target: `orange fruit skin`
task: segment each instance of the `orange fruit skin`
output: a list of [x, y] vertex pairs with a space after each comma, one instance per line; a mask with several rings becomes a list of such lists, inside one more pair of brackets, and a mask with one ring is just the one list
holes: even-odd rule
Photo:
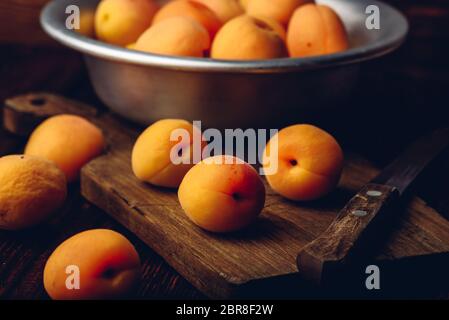
[[255, 16], [256, 19], [261, 20], [267, 24], [275, 31], [276, 31], [283, 41], [286, 43], [286, 31], [285, 27], [276, 20], [271, 18], [265, 17], [261, 17]]
[[246, 12], [250, 15], [254, 16], [271, 18], [277, 21], [286, 27], [292, 15], [295, 10], [299, 7], [307, 3], [313, 2], [313, 0], [249, 0], [247, 6]]
[[294, 13], [289, 24], [287, 34], [287, 46], [291, 57], [304, 57], [328, 54], [340, 52], [349, 49], [349, 44], [348, 35], [342, 22], [338, 15], [330, 7], [323, 5], [308, 4], [297, 9]]
[[135, 44], [127, 48], [158, 54], [178, 56], [204, 57], [210, 48], [210, 38], [206, 29], [200, 24], [194, 20], [184, 17], [179, 16], [166, 19], [154, 25], [142, 34]]
[[42, 222], [48, 218], [58, 209], [62, 206], [66, 198], [67, 192], [66, 179], [64, 173], [53, 163], [49, 161], [38, 157], [19, 155], [0, 157], [0, 229], [13, 230], [17, 230], [27, 228]]
[[[193, 154], [194, 150], [193, 143], [193, 139], [201, 139], [201, 132], [189, 122], [181, 119], [165, 119], [156, 122], [147, 128], [138, 138], [132, 150], [132, 168], [133, 172], [138, 179], [153, 185], [171, 188], [177, 188], [180, 184], [185, 175], [193, 165]], [[174, 147], [179, 147], [180, 140], [175, 141], [171, 141], [171, 135], [176, 130], [184, 130], [188, 133], [190, 141], [183, 141], [182, 150], [182, 157], [189, 156], [191, 160], [186, 163], [174, 164], [171, 158], [171, 153]], [[201, 152], [205, 146], [205, 142], [201, 142]]]
[[[197, 225], [207, 231], [221, 233], [239, 230], [251, 224], [257, 217], [263, 208], [265, 200], [265, 187], [260, 177], [255, 169], [245, 162], [236, 162], [234, 157], [224, 156], [216, 156], [204, 160], [193, 167], [185, 176], [178, 190], [178, 198], [183, 209], [189, 218]], [[226, 158], [231, 159], [232, 163], [228, 164], [224, 162]], [[218, 159], [222, 163], [215, 163]]]
[[230, 20], [240, 15], [244, 14], [244, 11], [238, 0], [194, 0], [203, 4], [213, 11], [221, 21], [223, 24]]
[[25, 154], [37, 156], [53, 161], [66, 175], [68, 182], [73, 182], [79, 178], [80, 171], [83, 166], [102, 152], [105, 144], [104, 138], [101, 130], [89, 121], [79, 116], [71, 115], [57, 115], [46, 120], [42, 123], [33, 131], [25, 148]]
[[215, 59], [232, 60], [255, 60], [280, 58], [288, 56], [287, 50], [284, 42], [278, 30], [272, 27], [272, 25], [263, 20], [245, 15], [230, 20], [224, 25], [217, 34], [213, 42], [211, 52], [211, 57]]
[[81, 11], [80, 14], [80, 28], [76, 31], [79, 33], [87, 37], [94, 38], [95, 36], [95, 13], [96, 12], [87, 10], [85, 11]]
[[247, 10], [248, 4], [250, 0], [240, 0], [240, 2], [239, 0], [240, 4], [245, 11]]
[[[338, 182], [343, 168], [344, 160], [343, 152], [337, 141], [329, 134], [323, 130], [311, 125], [295, 125], [283, 129], [277, 133], [278, 149], [278, 169], [276, 173], [266, 176], [268, 182], [274, 191], [289, 199], [299, 201], [305, 201], [314, 200], [323, 197], [334, 189]], [[263, 164], [266, 169], [270, 164], [270, 159], [266, 156], [271, 154], [271, 148], [275, 140], [274, 136], [267, 145], [264, 155]]]
[[151, 25], [153, 17], [159, 8], [157, 4], [151, 0], [102, 0], [98, 5], [95, 16], [95, 32], [98, 39], [108, 43], [120, 46], [125, 46], [136, 41], [139, 36]]
[[[140, 277], [140, 258], [133, 245], [123, 236], [115, 231], [104, 229], [95, 229], [79, 233], [66, 240], [56, 248], [47, 261], [44, 269], [43, 280], [45, 289], [51, 298], [57, 300], [69, 300], [116, 299], [122, 297], [131, 291], [135, 286]], [[66, 272], [68, 266], [76, 266], [79, 271], [79, 289], [69, 290], [65, 284], [70, 274]]]
[[196, 21], [202, 25], [209, 33], [211, 39], [213, 39], [215, 35], [222, 25], [221, 21], [213, 11], [203, 4], [199, 2], [190, 0], [175, 0], [168, 3], [161, 8], [154, 17], [153, 24], [156, 24], [166, 19], [181, 16], [190, 18]]

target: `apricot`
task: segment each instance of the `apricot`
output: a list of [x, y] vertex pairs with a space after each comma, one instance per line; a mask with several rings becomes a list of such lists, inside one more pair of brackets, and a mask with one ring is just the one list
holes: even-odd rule
[[286, 31], [285, 27], [276, 20], [271, 18], [265, 17], [254, 17], [256, 18], [263, 21], [264, 22], [275, 31], [277, 32], [284, 42], [285, 44], [286, 40]]
[[247, 5], [247, 14], [253, 16], [266, 17], [274, 19], [285, 26], [288, 24], [291, 17], [293, 13], [298, 7], [307, 3], [314, 2], [310, 0], [250, 0]]
[[212, 44], [211, 57], [216, 59], [235, 60], [246, 60], [269, 59], [279, 58], [287, 56], [287, 50], [284, 42], [278, 31], [268, 23], [258, 18], [243, 15], [229, 21], [221, 28]]
[[102, 0], [98, 6], [95, 17], [95, 27], [96, 35], [98, 39], [109, 43], [121, 46], [125, 46], [136, 41], [137, 39], [151, 24], [153, 17], [158, 9], [158, 6], [151, 0]]
[[297, 9], [292, 16], [287, 33], [287, 44], [289, 51], [290, 57], [304, 57], [318, 55], [329, 54], [347, 50], [349, 47], [348, 35], [342, 22], [338, 15], [328, 6], [322, 5], [307, 4]]
[[16, 230], [30, 227], [43, 221], [49, 217], [53, 212], [62, 206], [65, 200], [67, 192], [66, 181], [64, 173], [53, 163], [44, 159], [32, 156], [15, 155], [0, 157], [0, 229], [12, 230]]
[[168, 3], [160, 9], [157, 13], [154, 18], [153, 24], [156, 24], [164, 20], [169, 18], [182, 16], [190, 18], [196, 21], [202, 25], [209, 33], [211, 39], [213, 39], [215, 35], [222, 25], [222, 23], [215, 13], [205, 5], [201, 3], [196, 1], [186, 0], [176, 0]]
[[131, 50], [135, 50], [136, 44], [137, 43], [131, 43], [130, 45], [129, 43], [126, 47], [126, 48]]
[[179, 188], [178, 195], [181, 206], [189, 218], [197, 225], [206, 230], [219, 233], [236, 231], [245, 227], [255, 220], [263, 208], [265, 200], [265, 187], [256, 170], [248, 164], [234, 157], [228, 156], [215, 156], [204, 160], [193, 167], [185, 176]]
[[25, 148], [25, 154], [30, 155], [39, 156], [52, 161], [64, 172], [69, 182], [72, 182], [78, 179], [81, 168], [92, 159], [101, 154], [105, 144], [103, 135], [101, 130], [89, 121], [79, 116], [73, 115], [57, 115], [46, 120], [35, 129], [31, 135]]
[[[164, 119], [156, 122], [147, 128], [138, 138], [132, 150], [132, 169], [137, 178], [142, 181], [158, 186], [173, 188], [177, 188], [185, 175], [193, 165], [194, 139], [201, 140], [201, 132], [188, 121], [176, 119]], [[176, 135], [176, 131], [185, 131], [188, 135], [188, 141], [183, 140]], [[203, 142], [199, 141], [200, 153], [204, 146]], [[182, 160], [189, 160], [182, 163]]]
[[121, 297], [130, 292], [140, 277], [140, 258], [133, 245], [123, 236], [115, 231], [104, 229], [95, 229], [79, 233], [66, 240], [56, 248], [47, 261], [44, 270], [43, 279], [45, 290], [52, 299], [59, 300], [115, 299]]
[[270, 149], [277, 145], [278, 151], [278, 169], [276, 173], [266, 176], [268, 182], [274, 191], [289, 199], [304, 201], [317, 199], [327, 194], [337, 185], [342, 171], [344, 159], [343, 153], [337, 141], [328, 133], [312, 125], [293, 125], [278, 132], [277, 136], [272, 138], [267, 145], [264, 154], [263, 163], [264, 169], [272, 165], [269, 162]]
[[205, 53], [209, 51], [210, 47], [210, 42], [209, 35], [205, 28], [200, 24], [193, 20], [185, 17], [174, 17], [162, 21], [146, 30], [134, 45], [127, 48], [158, 54], [181, 56], [204, 57]]
[[244, 14], [244, 11], [240, 4], [238, 0], [195, 0], [198, 2], [202, 3], [212, 10], [223, 23], [227, 22], [233, 18], [238, 16]]
[[87, 37], [91, 38], [95, 37], [95, 11], [91, 10], [87, 10], [85, 11], [81, 11], [80, 14], [80, 23], [79, 28], [77, 32]]
[[248, 2], [249, 4], [250, 0], [240, 0], [240, 2], [239, 0], [240, 4], [244, 10], [246, 10], [248, 6]]

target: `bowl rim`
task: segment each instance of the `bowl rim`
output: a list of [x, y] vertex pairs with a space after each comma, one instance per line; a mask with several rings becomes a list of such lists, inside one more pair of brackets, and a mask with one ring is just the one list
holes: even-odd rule
[[408, 21], [402, 13], [388, 4], [375, 0], [343, 0], [347, 2], [363, 2], [369, 5], [377, 5], [382, 12], [388, 11], [397, 20], [397, 27], [387, 36], [377, 41], [358, 47], [353, 48], [339, 53], [301, 58], [282, 58], [266, 60], [251, 60], [241, 61], [220, 60], [208, 58], [180, 57], [154, 54], [132, 50], [116, 46], [92, 39], [67, 29], [57, 14], [64, 11], [67, 6], [79, 3], [79, 0], [52, 0], [41, 10], [40, 21], [43, 28], [52, 38], [66, 46], [88, 55], [103, 59], [130, 64], [186, 71], [245, 73], [266, 73], [295, 72], [333, 67], [357, 63], [376, 58], [391, 52], [398, 48], [405, 40], [409, 27]]

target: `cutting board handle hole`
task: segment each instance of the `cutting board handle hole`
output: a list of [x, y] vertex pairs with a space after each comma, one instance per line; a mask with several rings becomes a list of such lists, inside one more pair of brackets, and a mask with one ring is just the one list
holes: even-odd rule
[[36, 106], [34, 107], [39, 107], [43, 106], [46, 102], [46, 99], [42, 98], [34, 98], [30, 100], [31, 105]]

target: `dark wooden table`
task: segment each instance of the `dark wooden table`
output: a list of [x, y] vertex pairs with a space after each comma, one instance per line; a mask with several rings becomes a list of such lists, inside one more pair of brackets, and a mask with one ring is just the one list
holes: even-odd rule
[[[424, 132], [436, 127], [449, 125], [449, 9], [445, 0], [397, 0], [389, 2], [404, 11], [411, 22], [411, 32], [406, 44], [396, 53], [375, 61], [364, 64], [359, 85], [344, 111], [337, 110], [324, 125], [334, 130], [345, 146], [360, 153], [378, 165], [383, 166], [397, 154], [405, 144]], [[42, 271], [47, 258], [59, 243], [80, 231], [93, 228], [111, 228], [123, 233], [135, 244], [143, 262], [142, 279], [132, 298], [193, 299], [204, 297], [156, 254], [133, 235], [119, 225], [105, 213], [86, 202], [80, 195], [78, 185], [72, 185], [67, 203], [56, 219], [47, 225], [23, 232], [10, 232], [0, 231], [0, 299], [48, 299], [42, 284]], [[0, 101], [17, 94], [43, 90], [58, 93], [102, 107], [92, 90], [81, 57], [75, 53], [60, 47], [46, 48], [21, 47], [4, 44], [0, 46]], [[449, 218], [449, 161], [445, 161], [436, 170], [439, 174], [433, 174], [423, 180], [417, 191], [427, 202], [445, 216]], [[25, 141], [0, 130], [0, 155], [20, 153]], [[449, 287], [447, 292], [422, 292], [422, 297], [449, 297]]]

